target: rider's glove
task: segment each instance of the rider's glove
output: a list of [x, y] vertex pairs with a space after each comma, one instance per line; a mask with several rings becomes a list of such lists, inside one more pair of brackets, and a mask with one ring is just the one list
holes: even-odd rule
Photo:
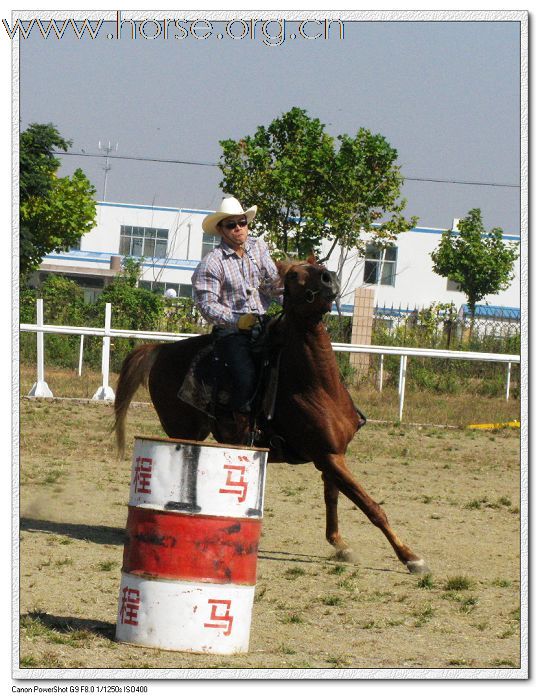
[[258, 321], [258, 317], [253, 314], [249, 313], [241, 316], [238, 321], [237, 326], [239, 330], [250, 330]]

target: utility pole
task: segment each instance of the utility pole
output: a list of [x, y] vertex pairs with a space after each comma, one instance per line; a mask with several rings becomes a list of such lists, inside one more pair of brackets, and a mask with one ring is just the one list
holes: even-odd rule
[[105, 163], [103, 168], [104, 172], [104, 176], [103, 191], [102, 201], [106, 201], [107, 183], [108, 173], [111, 169], [109, 158], [110, 153], [114, 151], [117, 152], [118, 150], [118, 142], [113, 146], [109, 140], [108, 145], [102, 145], [102, 141], [98, 141], [98, 150], [102, 151], [106, 154]]

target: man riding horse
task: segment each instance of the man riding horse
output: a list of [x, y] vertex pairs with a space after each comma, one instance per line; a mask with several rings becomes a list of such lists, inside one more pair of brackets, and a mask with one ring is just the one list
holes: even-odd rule
[[263, 239], [249, 236], [248, 224], [256, 217], [257, 205], [244, 210], [238, 200], [233, 197], [223, 198], [218, 211], [206, 216], [202, 223], [203, 231], [208, 234], [221, 236], [221, 242], [199, 264], [192, 277], [195, 302], [203, 317], [214, 326], [212, 332], [216, 354], [228, 369], [234, 389], [230, 398], [230, 406], [233, 412], [237, 433], [235, 442], [246, 445], [250, 434], [250, 419], [251, 405], [257, 385], [257, 370], [252, 351], [252, 329], [266, 312], [273, 299], [281, 301], [282, 283], [275, 264]]
[[340, 492], [351, 500], [387, 538], [399, 559], [413, 573], [428, 573], [426, 563], [397, 536], [380, 504], [367, 493], [347, 464], [346, 451], [358, 430], [365, 422], [342, 381], [330, 337], [323, 322], [339, 292], [337, 277], [310, 255], [308, 260], [273, 264], [263, 240], [249, 237], [247, 227], [257, 212], [255, 206], [245, 211], [234, 198], [226, 198], [218, 211], [206, 217], [203, 227], [206, 232], [221, 236], [221, 244], [203, 260], [193, 277], [197, 303], [205, 318], [215, 325], [214, 336], [234, 376], [232, 393], [240, 430], [231, 425], [229, 408], [221, 406], [211, 415], [202, 404], [186, 401], [182, 389], [197, 359], [212, 352], [213, 337], [206, 333], [172, 343], [154, 343], [137, 346], [124, 360], [117, 385], [115, 400], [115, 430], [119, 454], [124, 450], [127, 410], [139, 386], [146, 385], [164, 431], [171, 439], [203, 441], [211, 434], [220, 443], [236, 442], [236, 433], [245, 433], [250, 428], [248, 411], [253, 400], [254, 367], [248, 330], [268, 308], [271, 297], [279, 295], [278, 286], [283, 286], [283, 311], [269, 334], [273, 350], [278, 347], [278, 361], [270, 367], [276, 370], [275, 393], [268, 392], [273, 401], [263, 401], [264, 411], [253, 410], [262, 420], [259, 444], [269, 449], [268, 461], [294, 464], [312, 462], [323, 478], [326, 515], [326, 539], [335, 549], [336, 557], [349, 560], [353, 557], [350, 546], [341, 534], [338, 522], [338, 496]]

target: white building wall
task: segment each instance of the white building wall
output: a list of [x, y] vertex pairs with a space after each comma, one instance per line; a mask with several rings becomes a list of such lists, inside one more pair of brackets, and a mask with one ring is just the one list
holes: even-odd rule
[[[176, 284], [191, 284], [191, 276], [201, 257], [202, 247], [202, 221], [208, 211], [115, 203], [97, 203], [97, 226], [81, 240], [81, 250], [47, 255], [43, 262], [61, 265], [109, 269], [111, 256], [119, 254], [121, 225], [167, 228], [169, 233], [166, 259], [144, 262], [142, 280]], [[376, 305], [401, 308], [426, 306], [434, 302], [453, 302], [458, 308], [467, 301], [461, 292], [447, 290], [447, 280], [433, 273], [430, 253], [437, 248], [444, 229], [417, 228], [411, 231], [400, 234], [396, 243], [398, 249], [395, 285], [364, 285], [364, 261], [351, 254], [344, 266], [342, 277], [343, 290], [342, 303], [344, 307], [353, 303], [355, 287], [374, 286]], [[519, 258], [515, 264], [515, 277], [509, 289], [497, 295], [491, 295], [482, 302], [500, 306], [519, 307], [520, 297]], [[336, 248], [328, 264], [329, 269], [336, 270], [343, 251]], [[504, 236], [509, 241], [519, 241], [518, 236]]]
[[[395, 285], [368, 285], [364, 283], [364, 260], [350, 254], [342, 275], [342, 304], [353, 304], [354, 290], [358, 287], [370, 286], [375, 290], [375, 304], [380, 307], [389, 307], [400, 308], [429, 306], [433, 302], [449, 303], [453, 302], [458, 308], [467, 302], [464, 292], [447, 290], [447, 280], [433, 272], [433, 263], [430, 255], [439, 245], [442, 233], [448, 229], [417, 229], [399, 234], [396, 244], [398, 248], [395, 281]], [[489, 295], [481, 303], [500, 306], [518, 307], [520, 302], [520, 274], [519, 259], [514, 262], [514, 278], [509, 288], [497, 295]], [[338, 269], [340, 251], [335, 251], [328, 264], [331, 269]], [[504, 236], [509, 242], [520, 241], [516, 236]]]

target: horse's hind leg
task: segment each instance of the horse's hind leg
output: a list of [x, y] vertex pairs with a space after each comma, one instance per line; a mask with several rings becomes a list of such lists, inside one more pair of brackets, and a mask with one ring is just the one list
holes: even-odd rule
[[345, 561], [354, 561], [353, 554], [348, 544], [342, 537], [339, 532], [338, 519], [338, 502], [339, 490], [333, 481], [326, 476], [324, 472], [321, 474], [324, 484], [324, 496], [326, 511], [326, 539], [336, 550], [335, 554], [336, 558]]
[[385, 512], [356, 481], [347, 466], [343, 455], [326, 455], [323, 459], [317, 460], [314, 465], [322, 471], [325, 481], [332, 481], [337, 488], [360, 508], [373, 524], [380, 529], [389, 541], [400, 561], [405, 564], [411, 573], [425, 573], [429, 570], [424, 561], [419, 557], [406, 545], [400, 539], [390, 526]]

